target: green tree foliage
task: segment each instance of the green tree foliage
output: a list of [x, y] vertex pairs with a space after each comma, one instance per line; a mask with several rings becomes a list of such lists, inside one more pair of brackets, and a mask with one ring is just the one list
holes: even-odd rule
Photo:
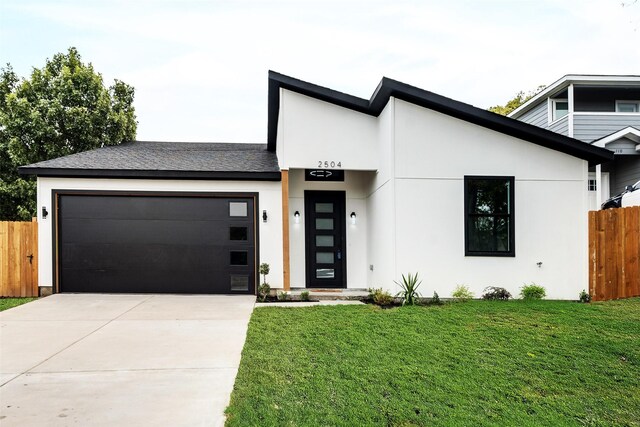
[[518, 92], [515, 96], [504, 105], [499, 105], [488, 108], [489, 111], [502, 115], [506, 116], [526, 102], [546, 87], [545, 85], [540, 85], [536, 90], [526, 93], [523, 91]]
[[0, 70], [0, 220], [13, 220], [28, 219], [36, 214], [36, 179], [20, 177], [16, 170], [20, 166], [105, 146], [116, 145], [124, 141], [135, 139], [137, 124], [133, 103], [134, 88], [116, 79], [111, 87], [105, 87], [102, 76], [94, 70], [92, 65], [83, 63], [77, 50], [71, 47], [66, 54], [58, 53], [40, 69], [34, 68], [29, 79], [19, 79], [9, 64]]

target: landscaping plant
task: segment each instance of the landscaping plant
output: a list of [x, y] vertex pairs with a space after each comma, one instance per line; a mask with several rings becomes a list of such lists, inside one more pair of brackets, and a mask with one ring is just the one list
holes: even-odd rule
[[546, 291], [544, 287], [534, 284], [536, 283], [532, 283], [528, 285], [524, 285], [521, 289], [520, 293], [521, 297], [525, 300], [539, 300], [543, 299], [546, 295]]
[[263, 284], [266, 284], [266, 275], [268, 275], [270, 271], [270, 267], [268, 263], [261, 263], [259, 267], [259, 274], [263, 275]]
[[441, 301], [439, 296], [437, 292], [434, 291], [433, 296], [429, 302], [430, 305], [442, 305], [442, 301]]
[[309, 291], [302, 291], [300, 295], [300, 299], [303, 301], [309, 301], [310, 299], [310, 295]]
[[393, 298], [391, 294], [387, 291], [386, 291], [381, 288], [370, 288], [369, 291], [369, 299], [375, 304], [381, 306], [387, 306], [393, 304]]
[[416, 291], [420, 285], [422, 281], [418, 279], [418, 273], [415, 273], [415, 275], [408, 273], [406, 277], [403, 273], [401, 282], [394, 281], [399, 287], [400, 285], [401, 291], [396, 295], [402, 298], [402, 305], [414, 305], [418, 303], [418, 299], [421, 295]]
[[470, 300], [473, 299], [473, 294], [467, 286], [462, 284], [463, 285], [457, 285], [455, 289], [452, 294], [452, 297], [456, 300], [461, 302], [465, 302]]
[[579, 302], [584, 303], [590, 303], [591, 301], [591, 297], [589, 293], [587, 293], [584, 289], [580, 292], [579, 297]]
[[288, 292], [284, 291], [282, 291], [278, 293], [277, 298], [280, 301], [287, 301], [289, 300], [289, 296]]
[[269, 296], [270, 294], [271, 289], [269, 284], [265, 283], [262, 283], [258, 288], [258, 297], [261, 302], [265, 302]]
[[259, 267], [259, 272], [263, 277], [263, 282], [258, 288], [258, 296], [259, 300], [263, 302], [266, 301], [270, 294], [271, 289], [269, 284], [266, 281], [266, 277], [270, 271], [270, 267], [268, 263], [262, 263]]
[[490, 286], [485, 288], [482, 297], [483, 300], [498, 300], [505, 301], [509, 300], [512, 296], [506, 289], [501, 287]]

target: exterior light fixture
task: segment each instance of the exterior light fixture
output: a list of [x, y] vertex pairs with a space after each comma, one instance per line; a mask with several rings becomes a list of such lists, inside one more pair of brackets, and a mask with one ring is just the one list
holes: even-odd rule
[[263, 210], [262, 217], [263, 222], [267, 222], [268, 217], [267, 215], [267, 211], [265, 210]]
[[48, 212], [45, 206], [42, 206], [42, 218], [45, 219], [47, 218], [48, 214]]
[[351, 222], [354, 226], [356, 222], [356, 214], [355, 212], [351, 212], [350, 216], [351, 220]]
[[299, 211], [295, 211], [294, 216], [295, 223], [298, 224], [300, 220], [300, 213]]

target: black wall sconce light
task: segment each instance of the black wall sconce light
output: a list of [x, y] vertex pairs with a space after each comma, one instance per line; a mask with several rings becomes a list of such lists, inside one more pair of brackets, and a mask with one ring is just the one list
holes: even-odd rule
[[356, 214], [355, 212], [351, 212], [350, 216], [351, 220], [351, 223], [355, 225], [356, 221]]
[[300, 220], [300, 213], [299, 211], [295, 211], [294, 216], [295, 223], [298, 224]]
[[42, 218], [45, 219], [47, 218], [48, 214], [48, 212], [45, 206], [42, 206]]
[[267, 212], [266, 210], [263, 210], [262, 217], [263, 222], [267, 222], [268, 219]]

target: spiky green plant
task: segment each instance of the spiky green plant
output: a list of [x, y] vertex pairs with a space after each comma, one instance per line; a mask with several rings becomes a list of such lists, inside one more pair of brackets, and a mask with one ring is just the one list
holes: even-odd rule
[[417, 290], [420, 285], [422, 281], [418, 279], [418, 274], [417, 272], [414, 274], [408, 273], [406, 277], [403, 273], [401, 282], [394, 281], [402, 290], [396, 295], [402, 298], [402, 305], [414, 305], [418, 303], [418, 299], [420, 295]]

